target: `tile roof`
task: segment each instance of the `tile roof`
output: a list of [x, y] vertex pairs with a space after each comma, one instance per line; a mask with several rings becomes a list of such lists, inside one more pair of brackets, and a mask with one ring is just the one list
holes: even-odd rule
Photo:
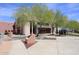
[[13, 30], [13, 25], [14, 23], [2, 22], [0, 22], [0, 32], [3, 33], [6, 31], [4, 30]]

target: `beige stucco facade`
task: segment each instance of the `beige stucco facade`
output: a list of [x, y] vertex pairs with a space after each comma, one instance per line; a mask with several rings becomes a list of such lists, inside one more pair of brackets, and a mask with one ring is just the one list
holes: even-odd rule
[[30, 22], [26, 23], [23, 30], [23, 34], [27, 35], [26, 36], [30, 35], [30, 23], [28, 23]]

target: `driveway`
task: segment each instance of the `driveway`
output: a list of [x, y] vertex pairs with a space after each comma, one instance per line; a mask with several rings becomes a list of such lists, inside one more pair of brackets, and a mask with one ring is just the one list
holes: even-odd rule
[[6, 54], [9, 55], [78, 55], [79, 53], [79, 37], [71, 36], [64, 36], [60, 37], [56, 37], [56, 40], [44, 39], [45, 40], [41, 39], [36, 39], [37, 43], [32, 46], [31, 47], [27, 49], [24, 45], [21, 40], [14, 40], [10, 41], [11, 43], [11, 47], [8, 53]]

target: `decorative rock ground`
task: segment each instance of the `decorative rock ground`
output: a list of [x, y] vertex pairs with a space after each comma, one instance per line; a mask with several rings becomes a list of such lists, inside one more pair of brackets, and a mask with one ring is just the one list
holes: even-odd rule
[[34, 44], [36, 43], [35, 38], [35, 34], [31, 34], [29, 38], [27, 39], [26, 37], [25, 41], [23, 41], [26, 47], [27, 48], [28, 48]]

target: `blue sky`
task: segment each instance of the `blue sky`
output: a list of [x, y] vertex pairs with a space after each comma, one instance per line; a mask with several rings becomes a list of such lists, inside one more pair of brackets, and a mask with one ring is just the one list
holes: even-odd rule
[[[62, 13], [63, 14], [67, 16], [68, 16], [68, 17], [71, 21], [72, 19], [75, 20], [79, 21], [79, 4], [77, 3], [49, 3], [44, 5], [47, 5], [49, 9], [53, 10], [57, 10], [57, 9], [61, 11]], [[16, 9], [21, 6], [23, 5], [28, 6], [32, 6], [34, 4], [29, 3], [31, 4], [27, 3], [26, 4], [16, 3], [15, 4], [9, 3], [10, 4], [6, 3], [8, 4], [4, 3], [5, 4], [1, 3], [0, 6], [0, 21], [10, 22], [14, 22], [16, 20], [12, 17], [14, 12], [16, 12]]]
[[48, 4], [46, 5], [50, 8], [48, 9], [56, 10], [60, 10], [62, 13], [63, 14], [67, 16], [68, 16], [69, 20], [75, 20], [79, 21], [79, 4], [77, 3], [64, 3], [60, 4]]
[[26, 3], [28, 4], [15, 3], [14, 4], [10, 3], [3, 3], [1, 4], [0, 5], [0, 21], [7, 22], [14, 22], [15, 21], [15, 17], [14, 19], [13, 15], [16, 11], [17, 8], [21, 6], [25, 6], [23, 5], [28, 6], [29, 6], [29, 7], [33, 5], [34, 4], [30, 4]]

